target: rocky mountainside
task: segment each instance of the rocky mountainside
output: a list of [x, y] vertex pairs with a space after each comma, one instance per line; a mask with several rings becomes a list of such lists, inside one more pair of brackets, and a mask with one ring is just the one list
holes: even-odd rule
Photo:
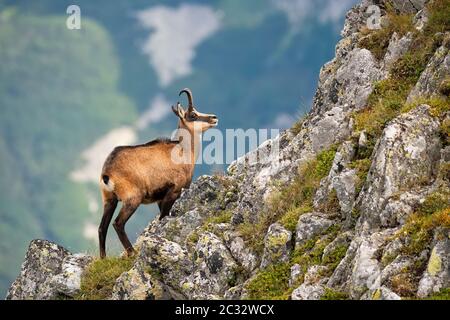
[[[364, 0], [348, 13], [341, 39], [336, 48], [336, 57], [322, 68], [311, 112], [292, 128], [232, 164], [224, 175], [202, 176], [185, 191], [173, 207], [171, 217], [151, 222], [135, 244], [138, 254], [133, 258], [113, 258], [98, 260], [84, 254], [73, 254], [58, 245], [42, 240], [32, 240], [19, 276], [9, 289], [7, 299], [72, 299], [356, 299], [448, 298], [450, 283], [450, 52], [449, 0]], [[373, 3], [381, 8], [381, 29], [369, 30], [366, 23], [371, 15], [367, 10]], [[266, 151], [279, 145], [280, 153], [276, 158]], [[256, 153], [260, 159], [257, 164], [248, 160]]]

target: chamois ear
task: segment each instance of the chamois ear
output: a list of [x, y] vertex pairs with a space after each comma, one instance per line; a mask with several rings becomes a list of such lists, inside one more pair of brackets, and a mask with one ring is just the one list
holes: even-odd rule
[[185, 112], [182, 107], [180, 103], [178, 102], [176, 106], [172, 106], [172, 110], [176, 116], [177, 116], [181, 119], [183, 119], [185, 114]]

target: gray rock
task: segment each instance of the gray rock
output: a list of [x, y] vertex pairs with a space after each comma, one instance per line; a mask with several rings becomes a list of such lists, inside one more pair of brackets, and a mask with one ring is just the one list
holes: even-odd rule
[[323, 285], [319, 284], [302, 284], [296, 289], [292, 292], [291, 297], [292, 300], [318, 300], [322, 297], [325, 292], [325, 288]]
[[80, 292], [81, 280], [82, 274], [86, 268], [93, 259], [92, 257], [84, 254], [73, 254], [65, 257], [62, 263], [61, 269], [61, 273], [54, 276], [51, 281], [52, 283], [52, 287], [60, 294], [70, 297], [74, 297]]
[[185, 297], [171, 288], [165, 285], [160, 281], [151, 276], [149, 273], [145, 272], [143, 268], [138, 264], [128, 271], [124, 272], [115, 282], [111, 299], [114, 300], [175, 300], [185, 299]]
[[429, 18], [429, 10], [425, 7], [416, 14], [414, 18], [414, 25], [417, 31], [423, 31], [425, 26], [427, 25]]
[[414, 262], [411, 258], [403, 256], [398, 256], [388, 265], [382, 270], [381, 275], [381, 283], [384, 284], [388, 281], [393, 277], [404, 272], [404, 270], [413, 266]]
[[304, 281], [303, 283], [307, 285], [318, 284], [316, 283], [325, 284], [328, 280], [328, 278], [323, 276], [328, 272], [328, 267], [326, 266], [318, 265], [314, 265], [310, 267], [309, 267], [304, 277]]
[[258, 263], [258, 259], [256, 255], [246, 246], [243, 239], [235, 232], [229, 231], [224, 233], [225, 244], [228, 248], [234, 259], [245, 269], [249, 272], [251, 272], [257, 267]]
[[357, 179], [356, 171], [352, 169], [350, 170], [345, 170], [336, 176], [332, 180], [332, 188], [336, 191], [336, 195], [338, 199], [341, 212], [343, 218], [350, 219], [356, 196], [356, 191], [355, 187]]
[[367, 133], [364, 129], [360, 134], [358, 140], [358, 148], [366, 148], [368, 145], [368, 140]]
[[64, 260], [71, 255], [66, 249], [51, 242], [44, 240], [32, 240], [27, 251], [24, 263], [22, 265], [20, 274], [9, 289], [6, 299], [10, 300], [47, 299], [56, 299], [58, 296], [58, 292], [52, 284], [52, 279], [61, 273]]
[[375, 58], [369, 50], [356, 48], [348, 55], [348, 62], [336, 71], [336, 79], [342, 91], [338, 100], [341, 105], [348, 105], [353, 110], [359, 110], [366, 106], [367, 98], [373, 90], [373, 82], [380, 80], [386, 76], [381, 70]]
[[349, 283], [350, 293], [353, 299], [358, 299], [368, 290], [375, 290], [381, 286], [381, 265], [379, 261], [379, 254], [381, 249], [395, 232], [395, 229], [386, 229], [386, 230], [368, 235], [363, 235], [355, 241], [357, 249], [354, 253], [351, 269], [351, 274], [349, 278]]
[[349, 246], [353, 237], [353, 232], [349, 231], [348, 231], [338, 235], [331, 243], [326, 246], [323, 252], [322, 259], [322, 261], [326, 261], [335, 253], [338, 248], [347, 247]]
[[193, 271], [193, 264], [189, 257], [186, 249], [182, 248], [179, 244], [157, 236], [153, 236], [146, 239], [142, 243], [141, 250], [137, 259], [136, 263], [151, 269], [155, 273], [160, 274], [164, 283], [176, 289], [180, 290], [180, 283]]
[[372, 0], [364, 0], [360, 3], [355, 6], [347, 13], [345, 22], [344, 27], [341, 33], [342, 38], [348, 37], [355, 33], [359, 32], [362, 27], [367, 25], [367, 21], [370, 15], [367, 10], [370, 5], [377, 4]]
[[429, 0], [392, 0], [392, 2], [395, 8], [396, 9], [401, 13], [415, 13], [421, 10]]
[[400, 194], [399, 198], [392, 198], [388, 199], [386, 204], [383, 210], [380, 215], [381, 226], [386, 227], [395, 227], [404, 224], [408, 216], [413, 212], [415, 208], [425, 197], [424, 193], [408, 192]]
[[354, 171], [351, 170], [345, 171], [349, 163], [353, 160], [355, 153], [355, 147], [351, 141], [345, 141], [336, 153], [328, 176], [321, 180], [320, 186], [316, 192], [313, 201], [314, 209], [320, 211], [322, 207], [328, 202], [331, 193], [334, 189], [337, 195], [342, 213], [344, 218], [353, 205], [355, 196], [354, 183], [355, 182]]
[[291, 238], [292, 240], [292, 233], [277, 223], [270, 226], [266, 235], [264, 239], [264, 251], [260, 268], [265, 268], [271, 264], [285, 262], [289, 261], [290, 254], [292, 247]]
[[[422, 73], [418, 81], [413, 89], [410, 93], [407, 100], [408, 103], [412, 103], [416, 100], [420, 98], [425, 97], [434, 96], [439, 94], [439, 88], [441, 84], [446, 78], [450, 73], [450, 55], [449, 50], [446, 46], [442, 46], [437, 50], [425, 69]], [[450, 34], [446, 36], [450, 39]]]

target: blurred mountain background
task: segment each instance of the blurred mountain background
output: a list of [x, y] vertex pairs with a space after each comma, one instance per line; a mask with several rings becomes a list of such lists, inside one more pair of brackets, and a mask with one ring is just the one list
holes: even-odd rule
[[[170, 0], [165, 1], [145, 0], [88, 1], [42, 0], [38, 1], [0, 0], [0, 289], [0, 295], [4, 296], [19, 267], [30, 239], [43, 238], [57, 242], [74, 251], [85, 251], [95, 254], [97, 249], [97, 226], [101, 217], [100, 202], [97, 180], [103, 160], [114, 146], [148, 141], [163, 135], [169, 135], [177, 123], [169, 107], [179, 100], [177, 93], [181, 88], [191, 87], [199, 111], [218, 114], [221, 128], [287, 128], [309, 108], [317, 83], [320, 66], [332, 58], [346, 12], [357, 0], [204, 0], [192, 1]], [[153, 206], [140, 208], [127, 226], [128, 234], [135, 237], [157, 213]], [[81, 30], [69, 30], [66, 26], [66, 9], [71, 3], [81, 7]], [[114, 231], [109, 230], [109, 254], [121, 251]], [[197, 176], [223, 167], [200, 166], [196, 172]]]

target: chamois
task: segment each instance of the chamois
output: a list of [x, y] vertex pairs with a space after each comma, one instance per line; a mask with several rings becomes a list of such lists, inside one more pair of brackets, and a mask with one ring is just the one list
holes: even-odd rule
[[120, 146], [115, 148], [105, 161], [100, 178], [100, 186], [103, 203], [103, 215], [98, 232], [99, 236], [100, 258], [106, 257], [105, 244], [108, 227], [119, 201], [123, 202], [122, 207], [113, 224], [118, 236], [128, 255], [133, 254], [134, 250], [125, 232], [125, 224], [141, 204], [157, 203], [160, 210], [160, 219], [168, 215], [174, 203], [181, 193], [183, 188], [188, 188], [192, 180], [196, 160], [198, 156], [199, 146], [201, 142], [201, 133], [218, 125], [218, 119], [215, 115], [198, 112], [194, 106], [192, 92], [187, 88], [180, 91], [179, 95], [186, 94], [188, 99], [188, 107], [185, 111], [179, 102], [171, 108], [179, 120], [174, 140], [164, 139], [158, 139], [141, 145], [131, 146]]

